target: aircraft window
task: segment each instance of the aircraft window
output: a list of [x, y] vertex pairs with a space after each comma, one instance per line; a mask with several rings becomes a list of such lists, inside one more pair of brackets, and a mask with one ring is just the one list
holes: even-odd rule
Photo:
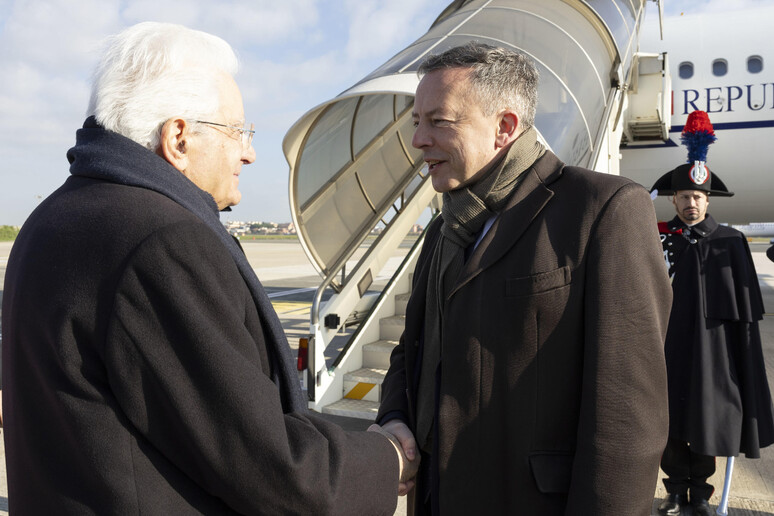
[[761, 56], [750, 56], [747, 61], [747, 66], [748, 72], [753, 73], [760, 73], [763, 68], [763, 62]]
[[352, 121], [358, 102], [359, 97], [355, 97], [337, 102], [325, 110], [315, 124], [314, 128], [307, 137], [297, 168], [297, 197], [302, 206], [314, 195], [341, 170], [351, 161], [351, 133]]
[[601, 17], [615, 39], [619, 52], [624, 53], [627, 47], [631, 33], [634, 29], [636, 22], [631, 4], [625, 0], [587, 0], [586, 3]]
[[680, 79], [690, 79], [694, 75], [693, 64], [690, 62], [684, 62], [679, 65], [678, 71]]
[[725, 76], [728, 70], [728, 65], [726, 61], [722, 59], [716, 59], [712, 64], [712, 71], [713, 75], [718, 76]]
[[[568, 94], [566, 85], [562, 83], [551, 73], [541, 65], [538, 65], [541, 79], [540, 90], [540, 102], [538, 103], [535, 124], [556, 155], [566, 163], [578, 166], [586, 166], [591, 153], [592, 146], [581, 108]], [[595, 116], [591, 121], [592, 126], [596, 127], [598, 114], [589, 111], [587, 115]]]
[[[524, 22], [525, 15], [519, 11], [500, 8], [491, 8], [485, 10], [466, 24], [465, 30], [472, 34], [482, 35], [479, 40], [483, 41], [482, 37], [491, 38], [496, 45], [500, 41], [507, 42], [520, 51], [533, 55], [540, 55], [541, 62], [561, 78], [567, 85], [585, 113], [602, 113], [605, 103], [605, 95], [601, 71], [592, 69], [592, 62], [587, 53], [564, 31], [536, 16], [530, 18], [528, 22]], [[511, 19], [511, 23], [504, 22]]]
[[356, 114], [354, 126], [352, 133], [353, 152], [356, 156], [394, 120], [393, 111], [393, 95], [368, 95], [363, 98]]

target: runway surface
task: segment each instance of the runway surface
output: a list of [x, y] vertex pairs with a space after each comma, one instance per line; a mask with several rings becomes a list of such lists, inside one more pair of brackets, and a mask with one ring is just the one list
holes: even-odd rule
[[[308, 260], [300, 244], [295, 241], [244, 241], [243, 247], [249, 260], [266, 289], [280, 317], [292, 348], [297, 348], [298, 338], [307, 334], [309, 329], [309, 312], [316, 287], [321, 281], [320, 276]], [[762, 450], [762, 459], [753, 460], [737, 458], [731, 491], [729, 516], [774, 516], [774, 446]], [[768, 244], [754, 242], [751, 247], [767, 310], [761, 325], [766, 366], [770, 385], [774, 385], [774, 264], [766, 258], [765, 254]], [[8, 506], [4, 446], [0, 439], [0, 515], [8, 515]], [[714, 508], [719, 502], [725, 468], [725, 459], [719, 458], [717, 462], [717, 473], [710, 481], [716, 488], [716, 493], [710, 501]], [[3, 278], [12, 243], [0, 242], [0, 301], [2, 301]], [[337, 417], [337, 422], [350, 429], [365, 429], [370, 422]], [[653, 514], [657, 514], [655, 509], [665, 493], [660, 480], [654, 491]], [[405, 502], [401, 498], [396, 515], [405, 515]], [[385, 274], [401, 260], [397, 255], [386, 268]], [[690, 509], [683, 513], [690, 516]]]

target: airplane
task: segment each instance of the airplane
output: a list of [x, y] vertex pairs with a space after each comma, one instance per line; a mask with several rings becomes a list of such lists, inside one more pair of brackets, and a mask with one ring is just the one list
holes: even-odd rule
[[[763, 237], [770, 238], [774, 236], [774, 223], [749, 223], [751, 224], [739, 225], [732, 225], [733, 228], [739, 230], [748, 238], [755, 237]], [[771, 243], [774, 243], [774, 237], [772, 239]]]
[[[711, 201], [710, 211], [717, 220], [733, 224], [774, 221], [774, 204], [768, 178], [772, 149], [764, 144], [774, 133], [774, 81], [768, 65], [773, 56], [764, 43], [765, 23], [774, 13], [772, 9], [715, 16], [687, 14], [677, 19], [664, 18], [664, 42], [659, 41], [659, 15], [648, 20], [646, 0], [569, 1], [565, 0], [452, 0], [425, 34], [338, 96], [309, 109], [286, 133], [282, 148], [289, 165], [289, 194], [291, 213], [302, 247], [322, 279], [311, 305], [309, 335], [299, 347], [305, 388], [312, 410], [373, 419], [379, 398], [379, 388], [390, 350], [400, 335], [411, 275], [422, 241], [421, 235], [412, 248], [399, 253], [410, 230], [429, 209], [436, 214], [440, 206], [420, 151], [411, 146], [413, 97], [419, 80], [415, 70], [424, 57], [473, 40], [508, 47], [531, 56], [541, 75], [535, 127], [542, 142], [567, 164], [630, 177], [649, 187], [664, 173], [687, 161], [687, 152], [678, 140], [689, 111], [708, 111], [719, 140], [710, 147], [707, 165], [736, 193], [736, 197]], [[377, 287], [380, 274], [397, 254], [405, 257], [386, 285]], [[660, 197], [655, 203], [661, 220], [671, 219], [675, 212], [668, 200]], [[368, 313], [356, 330], [347, 333], [347, 320], [358, 313]], [[365, 240], [377, 225], [382, 230], [372, 243]], [[335, 292], [323, 302], [326, 288]]]
[[[709, 146], [707, 166], [720, 177], [735, 197], [710, 200], [709, 212], [716, 220], [741, 225], [774, 221], [774, 84], [774, 53], [768, 40], [768, 21], [774, 17], [774, 5], [735, 11], [699, 13], [688, 10], [680, 15], [663, 18], [663, 40], [661, 40], [657, 19], [647, 17], [641, 30], [639, 48], [641, 53], [665, 53], [671, 78], [670, 107], [672, 124], [664, 141], [640, 138], [625, 129], [621, 149], [620, 173], [650, 188], [660, 176], [687, 161], [687, 150], [680, 142], [680, 135], [689, 113], [695, 110], [707, 111], [718, 140]], [[674, 208], [668, 197], [662, 196], [654, 200], [659, 220], [670, 220], [674, 215]], [[774, 230], [768, 226], [766, 235]]]

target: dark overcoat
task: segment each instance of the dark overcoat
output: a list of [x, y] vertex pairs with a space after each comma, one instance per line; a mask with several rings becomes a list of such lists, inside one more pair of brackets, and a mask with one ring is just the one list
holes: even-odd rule
[[[94, 178], [100, 175], [99, 163], [126, 167], [127, 181], [189, 181], [152, 153], [127, 140], [90, 153], [81, 175], [71, 177], [30, 216], [16, 240], [8, 263], [3, 301], [4, 432], [11, 514], [181, 515], [186, 514], [393, 514], [397, 498], [397, 454], [387, 439], [374, 433], [348, 432], [305, 411], [282, 409], [291, 393], [275, 381], [279, 343], [267, 340], [266, 322], [224, 242], [202, 219], [167, 196], [150, 189]], [[217, 208], [211, 197], [197, 191], [209, 204], [217, 221]], [[114, 140], [122, 138], [106, 133], [99, 138]]]
[[762, 319], [763, 303], [758, 280], [746, 238], [738, 230], [719, 224], [708, 214], [704, 221], [689, 229], [676, 217], [667, 224], [671, 231], [691, 231], [688, 237], [673, 232], [664, 234], [665, 256], [675, 247], [684, 247], [673, 266], [674, 303], [672, 307], [665, 348], [668, 372], [670, 411], [670, 436], [691, 443], [691, 449], [697, 453], [714, 456], [735, 456], [742, 453], [751, 458], [760, 457], [760, 448], [774, 443], [774, 422], [771, 396], [767, 380], [758, 321]]
[[[526, 176], [466, 264], [444, 304], [443, 313], [438, 456], [441, 514], [649, 516], [661, 456], [667, 437], [667, 389], [663, 345], [671, 293], [655, 226], [654, 207], [645, 189], [627, 179], [565, 166], [549, 151], [525, 172]], [[414, 276], [413, 292], [407, 308], [405, 333], [392, 356], [379, 416], [403, 412], [411, 428], [415, 429], [416, 373], [420, 365], [419, 349], [430, 260], [442, 224], [440, 218], [430, 227]]]

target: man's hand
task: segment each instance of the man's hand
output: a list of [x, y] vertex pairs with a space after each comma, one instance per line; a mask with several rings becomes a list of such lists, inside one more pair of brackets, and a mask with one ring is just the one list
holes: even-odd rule
[[369, 426], [368, 431], [378, 432], [387, 437], [395, 447], [399, 457], [400, 468], [399, 489], [398, 493], [401, 497], [405, 495], [415, 486], [415, 481], [413, 480], [417, 473], [420, 461], [420, 455], [417, 450], [415, 438], [406, 424], [396, 418], [395, 420], [388, 421], [383, 427], [376, 424]]

